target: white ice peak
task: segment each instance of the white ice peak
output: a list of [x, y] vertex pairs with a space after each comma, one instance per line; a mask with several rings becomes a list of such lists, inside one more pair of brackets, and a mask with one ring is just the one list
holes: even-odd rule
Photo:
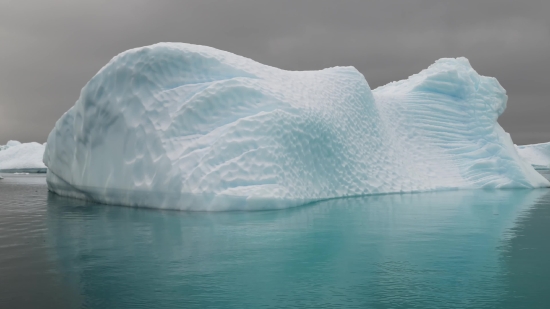
[[324, 199], [368, 194], [472, 188], [531, 188], [549, 186], [548, 181], [520, 158], [509, 136], [496, 121], [506, 107], [507, 95], [496, 79], [478, 75], [465, 58], [439, 60], [427, 69], [405, 80], [389, 84], [372, 91], [361, 73], [352, 67], [337, 67], [316, 71], [287, 71], [261, 64], [238, 55], [208, 47], [178, 43], [162, 43], [127, 51], [115, 57], [88, 82], [75, 105], [59, 119], [49, 136], [44, 159], [48, 168], [48, 186], [55, 193], [112, 204], [190, 210], [220, 210], [282, 208]]

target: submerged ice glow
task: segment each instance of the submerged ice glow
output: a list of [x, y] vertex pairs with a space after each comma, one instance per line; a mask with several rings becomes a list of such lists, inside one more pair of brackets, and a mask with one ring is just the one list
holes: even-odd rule
[[62, 116], [49, 136], [44, 161], [48, 168], [48, 188], [61, 195], [90, 199], [101, 203], [190, 210], [220, 210], [282, 208], [330, 198], [371, 194], [473, 188], [532, 188], [549, 186], [549, 182], [519, 157], [510, 137], [496, 121], [506, 107], [507, 95], [496, 79], [478, 75], [465, 58], [441, 59], [424, 71], [405, 80], [391, 83], [372, 91], [363, 76], [354, 67], [337, 67], [316, 71], [287, 71], [261, 64], [249, 59], [209, 47], [178, 43], [162, 43], [127, 51], [115, 57], [93, 77], [83, 89], [75, 106]]

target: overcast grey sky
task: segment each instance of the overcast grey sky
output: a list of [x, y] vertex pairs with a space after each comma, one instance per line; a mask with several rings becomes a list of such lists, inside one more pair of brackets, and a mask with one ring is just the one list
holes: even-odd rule
[[248, 57], [263, 63], [289, 70], [321, 69], [332, 66], [354, 66], [363, 73], [373, 89], [388, 82], [405, 78], [424, 69], [439, 58], [465, 56], [480, 74], [496, 77], [507, 90], [509, 96], [508, 109], [499, 121], [518, 144], [550, 141], [550, 1], [507, 1], [503, 0], [485, 1], [413, 1], [279, 0], [275, 1], [245, 0], [224, 1], [112, 0], [106, 1], [0, 0], [0, 145], [11, 139], [44, 142], [56, 121], [78, 98], [80, 90], [91, 77], [115, 55], [127, 49], [159, 42], [183, 42], [207, 45]]

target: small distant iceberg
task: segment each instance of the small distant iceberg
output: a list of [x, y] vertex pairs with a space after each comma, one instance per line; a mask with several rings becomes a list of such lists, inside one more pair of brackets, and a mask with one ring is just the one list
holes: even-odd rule
[[0, 172], [5, 173], [46, 173], [47, 169], [43, 162], [43, 155], [45, 150], [46, 144], [42, 144], [34, 142], [28, 143], [22, 143], [18, 141], [11, 140], [5, 145], [0, 145]]
[[530, 164], [537, 170], [550, 170], [550, 142], [546, 142], [548, 143], [543, 143], [527, 145], [516, 146], [518, 152], [521, 157]]

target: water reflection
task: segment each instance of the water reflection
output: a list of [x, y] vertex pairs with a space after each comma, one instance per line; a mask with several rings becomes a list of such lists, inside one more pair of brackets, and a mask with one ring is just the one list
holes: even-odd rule
[[[212, 213], [192, 213], [139, 209], [91, 204], [49, 194], [47, 224], [51, 253], [68, 283], [78, 287], [85, 306], [115, 308], [166, 308], [170, 307], [193, 308], [286, 308], [290, 307], [407, 308], [508, 308], [510, 290], [518, 291], [516, 284], [527, 286], [520, 279], [530, 280], [529, 273], [517, 274], [516, 267], [523, 267], [525, 256], [515, 252], [532, 236], [533, 247], [542, 246], [539, 231], [525, 232], [534, 225], [524, 224], [522, 220], [532, 221], [531, 211], [541, 205], [550, 205], [546, 190], [511, 190], [507, 191], [466, 191], [380, 196], [332, 200], [312, 205], [279, 211]], [[549, 219], [547, 215], [536, 228], [540, 229]], [[549, 280], [541, 276], [538, 285]]]
[[47, 213], [46, 200], [47, 194], [44, 175], [21, 175], [3, 174], [4, 179], [0, 180], [0, 308], [75, 308], [79, 303], [78, 295], [72, 287], [63, 284], [58, 272], [58, 264], [52, 260], [48, 250], [49, 244], [46, 240], [47, 221], [46, 217]]
[[504, 245], [502, 249], [502, 262], [505, 268], [506, 296], [502, 301], [510, 308], [550, 308], [550, 243], [548, 239], [550, 232], [550, 194], [546, 194], [531, 207], [517, 218], [515, 226], [509, 231], [510, 239]]

